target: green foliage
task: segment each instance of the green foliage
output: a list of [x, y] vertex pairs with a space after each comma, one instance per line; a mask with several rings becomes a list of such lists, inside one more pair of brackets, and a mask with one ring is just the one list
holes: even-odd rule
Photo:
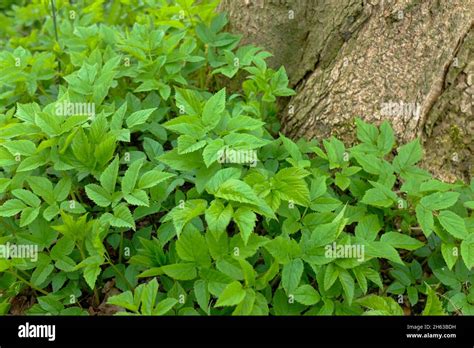
[[[225, 15], [215, 13], [217, 1], [165, 0], [135, 1], [57, 1], [58, 42], [55, 38], [49, 2], [34, 0], [23, 6], [9, 6], [1, 16], [7, 24], [0, 31], [0, 245], [26, 245], [37, 249], [36, 257], [0, 258], [0, 313], [7, 314], [15, 297], [33, 290], [37, 301], [27, 312], [33, 314], [82, 315], [90, 305], [98, 310], [104, 299], [122, 314], [163, 315], [400, 315], [408, 311], [415, 314], [474, 314], [473, 272], [474, 262], [474, 183], [442, 183], [417, 166], [423, 155], [419, 140], [399, 145], [387, 121], [377, 127], [356, 118], [358, 144], [350, 148], [334, 137], [321, 141], [293, 141], [278, 133], [276, 97], [293, 95], [284, 68], [274, 70], [267, 67], [268, 52], [254, 46], [239, 46], [239, 37], [222, 30], [227, 22]], [[231, 79], [244, 82], [235, 90], [229, 89]]]

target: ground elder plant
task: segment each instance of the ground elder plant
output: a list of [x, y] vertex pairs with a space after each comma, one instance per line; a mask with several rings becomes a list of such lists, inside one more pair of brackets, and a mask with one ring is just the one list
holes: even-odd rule
[[271, 54], [258, 47], [239, 45], [239, 37], [225, 31], [226, 16], [215, 11], [218, 2], [185, 0], [74, 1], [52, 1], [36, 0], [3, 3], [0, 33], [0, 308], [2, 314], [86, 315], [90, 314], [157, 315], [474, 315], [473, 267], [474, 263], [474, 182], [441, 183], [417, 165], [423, 155], [419, 140], [398, 144], [388, 121], [378, 126], [355, 120], [359, 143], [350, 147], [333, 137], [319, 141], [292, 140], [279, 133], [277, 98], [293, 95], [284, 68], [270, 69], [265, 61]]

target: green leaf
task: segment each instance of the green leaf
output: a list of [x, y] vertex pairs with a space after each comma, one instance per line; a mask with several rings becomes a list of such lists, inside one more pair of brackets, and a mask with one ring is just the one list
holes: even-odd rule
[[245, 245], [248, 243], [249, 238], [255, 227], [257, 217], [255, 213], [250, 208], [246, 207], [240, 207], [234, 212], [233, 219], [239, 228], [243, 240]]
[[39, 213], [40, 209], [40, 207], [35, 208], [27, 207], [28, 208], [24, 208], [21, 214], [20, 219], [20, 227], [23, 227], [28, 225], [34, 221], [37, 217]]
[[30, 279], [32, 284], [39, 287], [47, 278], [53, 271], [54, 270], [54, 266], [48, 261], [46, 262], [41, 262], [36, 268], [32, 274]]
[[468, 269], [472, 269], [474, 266], [474, 235], [472, 232], [466, 239], [462, 241], [461, 246], [461, 255], [465, 264]]
[[113, 156], [116, 146], [116, 139], [114, 136], [106, 135], [104, 139], [100, 141], [100, 142], [95, 148], [93, 155], [98, 164], [102, 167], [106, 165], [110, 160]]
[[89, 184], [85, 186], [85, 190], [88, 197], [95, 203], [99, 206], [102, 207], [106, 207], [110, 205], [112, 201], [112, 198], [108, 191], [107, 191], [102, 187], [98, 185], [94, 184]]
[[191, 200], [184, 202], [183, 206], [180, 205], [172, 209], [166, 216], [164, 221], [172, 220], [178, 237], [180, 236], [182, 230], [186, 224], [196, 217], [203, 214], [207, 206], [207, 201], [200, 199]]
[[462, 239], [466, 238], [468, 234], [465, 223], [463, 218], [456, 214], [450, 211], [443, 210], [439, 214], [438, 219], [440, 223], [446, 230], [449, 233], [453, 236], [458, 239]]
[[357, 136], [358, 139], [362, 142], [370, 144], [376, 144], [379, 132], [375, 126], [369, 123], [367, 123], [360, 119], [361, 118], [356, 118]]
[[225, 182], [230, 179], [239, 179], [241, 175], [241, 169], [230, 167], [232, 168], [225, 168], [217, 171], [207, 183], [206, 185], [206, 189], [209, 193], [214, 194], [218, 191], [219, 187]]
[[286, 218], [282, 225], [282, 232], [291, 235], [289, 234], [293, 234], [301, 230], [302, 226], [302, 224], [293, 217]]
[[198, 169], [202, 167], [202, 157], [199, 152], [195, 152], [188, 154], [184, 155], [180, 155], [177, 151], [177, 149], [173, 149], [173, 150], [166, 152], [158, 157], [159, 160], [172, 168], [172, 169], [180, 171], [190, 171]]
[[7, 217], [15, 215], [25, 208], [27, 207], [21, 200], [17, 199], [10, 199], [12, 200], [8, 200], [1, 206], [0, 207], [0, 216], [5, 217]]
[[[262, 315], [263, 313], [259, 311], [261, 302], [256, 304], [257, 297], [255, 291], [250, 288], [246, 288], [246, 295], [243, 301], [240, 302], [232, 313], [232, 315]], [[265, 300], [263, 306], [268, 307]], [[266, 313], [269, 311], [267, 309]]]
[[201, 110], [200, 100], [200, 96], [198, 92], [194, 90], [175, 87], [176, 94], [175, 95], [176, 103], [178, 107], [182, 107], [185, 114], [195, 116], [199, 114]]
[[148, 207], [149, 205], [149, 199], [147, 194], [145, 191], [136, 189], [131, 193], [124, 196], [125, 199], [129, 204], [139, 206], [144, 206]]
[[86, 213], [86, 211], [84, 207], [79, 203], [75, 201], [65, 201], [60, 204], [60, 208], [61, 210], [75, 214], [82, 214]]
[[[164, 271], [162, 269], [162, 267], [152, 267], [140, 273], [137, 277], [138, 278], [145, 278], [152, 277], [165, 274], [164, 273]], [[135, 257], [134, 261], [136, 259]]]
[[335, 184], [342, 190], [346, 190], [349, 186], [351, 182], [349, 178], [345, 176], [340, 173], [336, 173], [335, 178]]
[[459, 254], [458, 248], [453, 244], [448, 244], [443, 242], [441, 245], [441, 250], [442, 254], [447, 266], [451, 270], [455, 264], [458, 258], [458, 252]]
[[165, 299], [160, 301], [157, 305], [153, 311], [152, 315], [163, 315], [169, 312], [178, 302], [179, 301], [173, 298], [167, 298]]
[[176, 250], [179, 257], [183, 260], [188, 261], [192, 261], [205, 267], [210, 267], [210, 258], [206, 241], [204, 237], [198, 230], [194, 229], [190, 229], [183, 232], [180, 237], [176, 242]]
[[420, 200], [420, 204], [424, 207], [429, 210], [439, 210], [448, 208], [455, 204], [458, 199], [460, 194], [455, 192], [437, 192], [430, 195], [424, 197]]
[[365, 268], [363, 271], [365, 276], [374, 283], [381, 289], [383, 288], [383, 285], [382, 280], [380, 274], [376, 271], [370, 268]]
[[378, 215], [370, 214], [365, 216], [361, 219], [360, 219], [356, 227], [355, 232], [356, 236], [365, 240], [372, 241], [376, 239], [378, 233], [382, 227], [377, 216]]
[[107, 303], [111, 305], [114, 305], [122, 307], [134, 312], [138, 311], [138, 305], [134, 303], [134, 299], [133, 295], [131, 291], [127, 291], [118, 295], [112, 296], [108, 298]]
[[39, 207], [41, 203], [41, 201], [36, 195], [29, 191], [24, 189], [16, 189], [10, 192], [16, 197], [22, 200], [23, 202], [32, 207]]
[[398, 148], [398, 155], [394, 158], [393, 163], [394, 168], [396, 172], [401, 172], [408, 169], [419, 161], [421, 160], [423, 153], [421, 145], [419, 139], [416, 139]]
[[339, 140], [333, 137], [328, 140], [323, 140], [323, 144], [326, 150], [329, 163], [329, 169], [339, 168], [343, 165], [345, 148], [343, 143]]
[[[229, 162], [234, 162], [247, 163], [252, 164], [257, 160], [249, 150], [260, 148], [268, 144], [270, 141], [263, 138], [253, 135], [245, 133], [231, 133], [224, 136], [223, 139], [229, 150], [230, 148], [229, 154], [225, 155], [229, 157]], [[244, 150], [247, 156], [240, 156], [244, 158], [238, 158], [232, 159], [237, 156], [231, 150]]]
[[84, 269], [83, 274], [84, 278], [91, 289], [95, 289], [95, 283], [99, 274], [101, 273], [101, 266], [105, 260], [97, 253], [93, 255], [86, 258], [74, 267], [75, 271], [82, 268]]
[[222, 150], [224, 149], [225, 144], [223, 140], [219, 138], [211, 141], [208, 141], [208, 144], [204, 149], [202, 154], [205, 165], [209, 168], [211, 164], [218, 160]]
[[285, 149], [287, 150], [291, 157], [292, 158], [297, 161], [302, 160], [302, 156], [301, 152], [296, 144], [290, 139], [286, 137], [282, 134], [279, 134], [279, 136]]
[[206, 140], [198, 140], [192, 136], [188, 135], [180, 135], [178, 138], [178, 144], [177, 148], [180, 155], [190, 153], [196, 151], [200, 149], [206, 145]]
[[301, 259], [298, 258], [293, 260], [283, 266], [282, 275], [282, 286], [288, 295], [292, 294], [294, 290], [298, 287], [300, 281], [304, 270], [304, 265]]
[[327, 291], [331, 288], [338, 278], [340, 268], [335, 266], [333, 263], [329, 263], [325, 270], [323, 281], [324, 286], [324, 290]]
[[143, 160], [135, 160], [129, 167], [125, 173], [121, 183], [122, 191], [124, 194], [128, 194], [132, 192], [135, 187], [139, 174], [139, 172], [143, 164]]
[[407, 289], [407, 294], [409, 301], [412, 306], [416, 305], [418, 302], [418, 290], [413, 286], [409, 286]]
[[55, 298], [52, 297], [52, 295], [50, 295], [46, 296], [38, 297], [38, 303], [42, 309], [43, 309], [49, 313], [57, 316], [64, 307], [62, 303]]
[[219, 271], [228, 276], [232, 279], [238, 280], [242, 280], [244, 279], [243, 274], [241, 267], [241, 266], [237, 260], [229, 258], [224, 258], [226, 259], [221, 259], [217, 261], [216, 266]]
[[243, 115], [238, 115], [240, 116], [235, 116], [231, 118], [227, 124], [227, 127], [226, 127], [228, 131], [237, 131], [246, 130], [250, 131], [252, 130], [261, 129], [265, 124], [266, 123], [258, 119], [251, 117]]
[[295, 257], [299, 257], [301, 253], [301, 249], [297, 242], [293, 239], [285, 238], [281, 236], [278, 236], [264, 245], [267, 250], [274, 258], [277, 262], [281, 264], [285, 264]]
[[422, 313], [423, 316], [438, 315], [446, 315], [441, 302], [437, 296], [435, 292], [429, 285], [425, 283], [427, 290], [427, 299], [425, 307]]
[[382, 166], [382, 162], [381, 159], [372, 154], [361, 153], [359, 152], [353, 151], [351, 152], [357, 161], [367, 173], [378, 175], [381, 173]]
[[383, 191], [378, 188], [374, 188], [367, 190], [364, 196], [361, 201], [363, 203], [374, 206], [379, 207], [383, 207], [387, 208], [393, 205], [394, 201], [392, 196]]
[[110, 125], [110, 129], [115, 130], [120, 130], [122, 127], [123, 120], [126, 112], [127, 110], [127, 101], [125, 100], [120, 107], [116, 110], [111, 119]]
[[226, 93], [225, 88], [223, 88], [209, 99], [205, 104], [202, 113], [202, 120], [204, 124], [213, 128], [218, 124], [221, 118], [222, 114], [225, 109], [225, 103]]
[[182, 134], [193, 136], [197, 138], [201, 138], [205, 136], [206, 132], [203, 126], [199, 117], [195, 116], [188, 116], [182, 115], [184, 116], [178, 116], [163, 124], [163, 127], [177, 133]]
[[234, 281], [226, 286], [219, 296], [217, 301], [215, 307], [231, 306], [238, 305], [245, 297], [246, 293], [242, 286], [240, 282]]
[[100, 176], [100, 183], [103, 188], [110, 194], [113, 194], [115, 191], [115, 187], [117, 179], [119, 167], [119, 159], [117, 155], [114, 159], [107, 167]]
[[216, 235], [222, 232], [225, 232], [228, 225], [234, 213], [231, 204], [229, 204], [225, 207], [219, 200], [213, 200], [208, 209], [206, 209], [205, 215], [205, 219], [207, 224], [210, 231]]
[[72, 184], [71, 179], [68, 177], [63, 177], [55, 186], [53, 192], [54, 197], [57, 202], [61, 202], [65, 200], [68, 196], [70, 192]]
[[255, 284], [256, 272], [253, 267], [250, 263], [243, 259], [238, 259], [238, 261], [241, 267], [245, 282], [246, 287], [253, 287]]
[[10, 179], [6, 178], [0, 178], [0, 193], [1, 193], [5, 192], [9, 185], [10, 185], [11, 181]]
[[141, 314], [147, 315], [151, 315], [154, 308], [156, 299], [158, 292], [158, 281], [154, 278], [144, 286], [140, 298], [141, 306], [140, 310]]
[[191, 280], [197, 278], [197, 273], [195, 265], [192, 263], [179, 263], [167, 265], [162, 267], [163, 272], [168, 276], [174, 279], [179, 280]]
[[157, 108], [149, 108], [151, 109], [140, 110], [133, 113], [126, 119], [127, 127], [131, 128], [138, 125], [143, 124], [147, 121], [150, 116], [156, 109]]
[[351, 305], [354, 296], [355, 284], [354, 280], [351, 275], [348, 271], [344, 269], [340, 269], [339, 272], [339, 279], [343, 288], [345, 294], [349, 305]]
[[389, 153], [392, 149], [395, 143], [395, 140], [393, 131], [389, 123], [386, 120], [381, 124], [380, 129], [380, 133], [377, 139], [377, 146], [383, 155], [385, 155]]
[[51, 221], [55, 216], [59, 214], [60, 210], [59, 206], [55, 203], [54, 204], [50, 206], [43, 211], [43, 216], [47, 221]]
[[63, 236], [62, 238], [58, 240], [52, 249], [50, 255], [53, 260], [58, 260], [65, 256], [69, 255], [73, 250], [75, 246], [75, 242], [73, 238], [68, 238], [70, 237]]
[[138, 186], [140, 189], [144, 189], [153, 187], [166, 180], [175, 176], [177, 176], [175, 174], [164, 172], [157, 170], [152, 170], [147, 172], [139, 178]]
[[124, 227], [131, 228], [135, 231], [135, 222], [133, 217], [128, 207], [124, 204], [119, 205], [113, 209], [114, 214], [112, 219], [111, 221], [111, 225], [117, 227]]
[[208, 290], [206, 281], [199, 279], [201, 280], [197, 280], [194, 284], [194, 294], [196, 298], [196, 300], [201, 309], [207, 313], [210, 299], [210, 295]]
[[366, 256], [370, 257], [385, 258], [393, 262], [403, 265], [403, 261], [401, 259], [399, 254], [394, 247], [386, 243], [379, 241], [374, 241], [366, 243], [365, 254]]
[[347, 223], [348, 219], [344, 217], [345, 209], [347, 208], [344, 207], [332, 222], [317, 225], [311, 233], [311, 237], [310, 241], [313, 246], [325, 246], [334, 241], [342, 231], [344, 227]]
[[293, 292], [294, 297], [296, 301], [302, 304], [309, 306], [313, 305], [319, 302], [321, 298], [317, 291], [310, 285], [306, 284], [299, 287]]
[[32, 141], [28, 140], [11, 140], [6, 143], [0, 144], [4, 147], [7, 148], [10, 153], [14, 156], [18, 154], [24, 156], [29, 156], [33, 155], [36, 151], [36, 146]]
[[72, 151], [77, 160], [86, 165], [89, 166], [94, 162], [93, 154], [92, 156], [93, 149], [92, 145], [83, 128], [79, 128], [79, 129], [75, 134], [72, 141], [71, 146]]
[[283, 199], [289, 201], [293, 201], [298, 204], [304, 206], [308, 206], [310, 201], [308, 186], [303, 178], [310, 174], [301, 168], [293, 167], [281, 169], [274, 177], [274, 189], [278, 191]]
[[47, 158], [46, 158], [41, 154], [37, 155], [35, 155], [22, 160], [17, 169], [17, 172], [21, 172], [30, 171], [39, 167], [42, 166], [48, 162]]
[[424, 233], [427, 237], [432, 233], [434, 226], [434, 222], [433, 215], [431, 210], [425, 208], [422, 204], [418, 204], [415, 209], [416, 215], [417, 220]]
[[8, 303], [2, 302], [4, 303], [0, 303], [0, 315], [6, 315], [8, 314], [11, 307], [11, 304], [7, 302]]
[[311, 200], [313, 200], [324, 195], [327, 191], [327, 187], [326, 183], [327, 177], [323, 176], [318, 176], [311, 181], [311, 185], [310, 196]]
[[101, 272], [101, 264], [99, 263], [93, 263], [95, 264], [90, 264], [85, 267], [84, 270], [84, 279], [91, 289], [94, 289], [97, 278]]
[[450, 190], [453, 186], [452, 184], [442, 182], [438, 180], [433, 179], [427, 180], [429, 181], [424, 182], [420, 185], [419, 190], [420, 192], [439, 191], [443, 192], [446, 191]]
[[395, 248], [399, 248], [407, 250], [415, 250], [420, 248], [425, 244], [420, 241], [416, 239], [406, 235], [400, 233], [394, 232], [388, 232], [383, 234], [380, 240], [381, 242], [389, 244]]
[[368, 284], [366, 276], [364, 273], [362, 268], [360, 267], [356, 267], [352, 269], [356, 278], [357, 282], [361, 289], [364, 294], [366, 294], [368, 289]]
[[404, 315], [403, 309], [400, 306], [393, 298], [389, 297], [385, 297], [374, 295], [368, 295], [368, 296], [355, 300], [359, 304], [370, 309], [370, 311], [365, 314], [380, 315], [396, 315], [400, 316]]
[[246, 203], [251, 204], [257, 206], [261, 209], [265, 209], [265, 213], [273, 217], [274, 215], [272, 209], [268, 206], [264, 200], [257, 196], [251, 187], [243, 181], [235, 179], [229, 179], [221, 185], [215, 195], [217, 197], [242, 203]]

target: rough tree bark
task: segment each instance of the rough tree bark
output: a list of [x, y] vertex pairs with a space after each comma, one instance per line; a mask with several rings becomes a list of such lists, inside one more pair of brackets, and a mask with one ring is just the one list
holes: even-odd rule
[[358, 116], [377, 125], [384, 119], [390, 120], [401, 143], [420, 136], [425, 148], [424, 166], [440, 178], [449, 181], [459, 178], [467, 180], [472, 177], [474, 152], [474, 49], [474, 0], [222, 0], [221, 9], [229, 13], [231, 30], [244, 34], [243, 42], [261, 46], [273, 53], [270, 65], [274, 67], [284, 65], [297, 94], [286, 102], [281, 114], [284, 132], [291, 137], [323, 138], [333, 134], [350, 143], [354, 140], [354, 117]]

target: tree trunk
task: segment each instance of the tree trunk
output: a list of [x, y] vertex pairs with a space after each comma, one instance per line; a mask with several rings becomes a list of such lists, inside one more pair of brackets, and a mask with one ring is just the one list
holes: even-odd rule
[[354, 116], [378, 124], [385, 119], [391, 121], [400, 143], [420, 136], [426, 150], [423, 165], [441, 179], [452, 181], [457, 178], [468, 179], [472, 176], [472, 164], [474, 156], [474, 85], [474, 32], [473, 28], [474, 0], [222, 0], [221, 9], [229, 13], [231, 30], [243, 34], [243, 42], [261, 46], [273, 53], [270, 63], [274, 68], [284, 65], [297, 94], [285, 103], [281, 116], [284, 132], [294, 138], [303, 137], [321, 139], [333, 134], [351, 144], [354, 139]]

